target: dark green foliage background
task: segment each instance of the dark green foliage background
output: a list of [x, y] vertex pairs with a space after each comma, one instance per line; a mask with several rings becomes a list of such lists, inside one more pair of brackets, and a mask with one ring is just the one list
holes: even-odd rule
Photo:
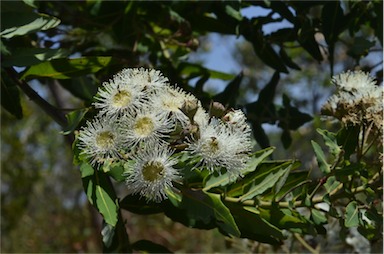
[[[307, 133], [305, 139], [298, 130], [304, 126], [325, 127], [336, 132], [339, 126], [320, 124], [317, 100], [323, 91], [329, 92], [329, 85], [324, 85], [336, 71], [358, 67], [366, 71], [376, 70], [376, 79], [382, 83], [382, 70], [379, 64], [365, 61], [373, 51], [382, 48], [383, 1], [202, 1], [33, 1], [1, 1], [1, 48], [2, 162], [2, 249], [6, 252], [61, 252], [90, 251], [122, 252], [145, 250], [151, 252], [183, 251], [188, 252], [198, 251], [205, 252], [225, 250], [223, 241], [216, 250], [189, 244], [189, 234], [200, 240], [217, 238], [220, 234], [246, 238], [278, 246], [285, 238], [283, 229], [296, 233], [314, 236], [325, 233], [326, 216], [314, 208], [308, 195], [316, 188], [317, 180], [328, 174], [331, 164], [322, 151], [327, 146], [332, 156], [339, 156], [338, 145], [344, 144], [346, 162], [355, 151], [357, 141], [345, 137], [359, 130], [344, 129], [337, 134], [337, 141], [332, 134], [318, 131], [325, 141], [325, 146], [309, 139], [321, 140], [314, 131]], [[255, 153], [250, 167], [243, 179], [232, 183], [218, 176], [191, 175], [180, 189], [180, 197], [176, 194], [159, 206], [125, 194], [121, 181], [122, 165], [114, 165], [105, 172], [95, 172], [84, 163], [74, 148], [75, 163], [80, 165], [80, 175], [72, 165], [71, 145], [74, 139], [74, 132], [96, 113], [90, 106], [98, 87], [122, 68], [141, 66], [158, 69], [175, 84], [192, 93], [208, 108], [212, 101], [218, 101], [228, 108], [242, 108], [247, 114], [258, 148], [265, 149]], [[204, 67], [204, 62], [190, 61], [189, 54], [203, 51], [205, 39], [210, 33], [243, 38], [244, 42], [238, 44], [234, 57], [243, 68], [241, 73], [226, 73]], [[354, 199], [346, 205], [346, 228], [360, 225], [360, 229], [373, 243], [380, 240], [376, 233], [381, 229], [361, 225], [361, 218], [353, 216], [358, 209]], [[274, 201], [284, 198], [288, 192], [311, 211], [310, 219], [300, 215], [291, 204], [279, 205]], [[147, 222], [136, 214], [147, 214], [164, 224], [155, 237], [147, 232]], [[355, 176], [363, 169], [364, 177], [368, 180], [376, 171], [363, 164], [351, 165], [346, 177]], [[249, 18], [242, 16], [240, 10], [251, 6], [266, 9], [268, 15]], [[315, 91], [313, 98], [298, 98], [291, 88], [304, 84], [304, 89]], [[267, 34], [262, 28], [284, 20], [292, 25]], [[227, 84], [220, 93], [206, 88], [212, 79], [222, 80]], [[161, 236], [185, 230], [182, 242]], [[282, 135], [266, 133], [265, 124], [276, 125]], [[249, 250], [261, 252], [271, 250], [263, 245], [248, 244]], [[199, 229], [218, 229], [212, 233], [189, 230], [171, 221]], [[308, 173], [314, 153], [316, 155], [319, 171]], [[370, 207], [370, 216], [379, 222], [380, 207]], [[82, 194], [83, 187], [91, 204], [104, 216], [104, 223]], [[254, 202], [260, 201], [260, 208], [240, 205], [236, 202]], [[299, 157], [303, 162], [301, 166], [296, 160], [270, 160], [274, 158]], [[227, 239], [235, 251], [245, 251], [232, 239]], [[336, 174], [327, 180], [341, 181], [346, 175]], [[369, 202], [381, 199], [381, 195], [371, 193]], [[332, 193], [332, 183], [326, 182], [326, 194]], [[100, 198], [107, 198], [107, 206], [99, 203]], [[271, 143], [278, 148], [272, 156]], [[370, 188], [380, 187], [367, 181]], [[65, 135], [63, 139], [57, 134], [59, 130]], [[180, 167], [189, 168], [187, 162]]]

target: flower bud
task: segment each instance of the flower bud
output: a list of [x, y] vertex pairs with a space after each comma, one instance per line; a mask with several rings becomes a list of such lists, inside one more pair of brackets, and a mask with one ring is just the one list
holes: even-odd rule
[[209, 112], [210, 116], [213, 116], [219, 118], [223, 117], [226, 111], [225, 108], [221, 103], [217, 102], [212, 102], [210, 106]]

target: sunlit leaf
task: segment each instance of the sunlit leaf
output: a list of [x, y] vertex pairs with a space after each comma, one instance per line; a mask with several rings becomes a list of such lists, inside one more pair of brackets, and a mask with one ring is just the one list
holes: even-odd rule
[[111, 57], [80, 57], [82, 58], [70, 59], [56, 59], [46, 62], [31, 66], [23, 73], [21, 79], [29, 80], [35, 78], [40, 78], [67, 79], [82, 76], [87, 74], [94, 73], [105, 67], [111, 63], [112, 59]]
[[112, 226], [115, 226], [118, 220], [118, 207], [116, 195], [114, 192], [114, 190], [110, 184], [107, 179], [108, 176], [96, 170], [92, 176], [88, 176], [83, 178], [83, 183], [89, 202], [102, 214], [105, 221]]
[[83, 162], [80, 166], [81, 177], [84, 178], [90, 176], [92, 176], [94, 173], [94, 168], [89, 164], [85, 162]]
[[347, 227], [355, 227], [359, 225], [359, 212], [358, 205], [356, 201], [353, 201], [349, 203], [346, 208], [345, 219], [344, 225]]
[[19, 36], [24, 35], [29, 33], [33, 33], [42, 30], [47, 30], [55, 27], [59, 25], [60, 21], [58, 18], [44, 14], [38, 13], [33, 12], [32, 8], [21, 2], [15, 1], [7, 1], [4, 3], [2, 3], [2, 22], [0, 35], [2, 38], [9, 39], [15, 36]]
[[341, 147], [338, 145], [336, 137], [336, 134], [333, 133], [326, 130], [318, 129], [317, 128], [317, 132], [322, 135], [325, 145], [327, 145], [332, 155], [337, 156], [339, 155], [341, 151]]
[[315, 153], [318, 165], [321, 171], [325, 174], [331, 173], [330, 172], [330, 165], [327, 163], [324, 152], [323, 152], [321, 147], [314, 141], [312, 139], [311, 143]]
[[285, 172], [290, 170], [292, 166], [292, 162], [286, 162], [272, 168], [267, 169], [263, 174], [263, 175], [260, 174], [255, 176], [255, 179], [249, 187], [245, 189], [245, 193], [241, 197], [241, 201], [243, 201], [251, 199], [258, 195], [263, 193], [274, 186], [279, 180], [279, 179], [287, 173]]
[[314, 223], [317, 225], [325, 224], [327, 222], [327, 218], [324, 214], [324, 213], [319, 211], [319, 210], [312, 208], [311, 211], [311, 217]]
[[[240, 171], [243, 176], [244, 176], [251, 172], [253, 172], [259, 164], [261, 162], [265, 159], [270, 155], [272, 154], [275, 149], [275, 147], [271, 147], [255, 152], [251, 157], [251, 158], [244, 169]], [[235, 181], [236, 181], [237, 177], [230, 176], [226, 174], [217, 175], [213, 174], [208, 175], [204, 180], [204, 190], [208, 190], [217, 187], [224, 186]]]
[[325, 184], [324, 185], [325, 188], [328, 194], [334, 191], [339, 186], [340, 182], [336, 180], [335, 176], [331, 176], [330, 178], [329, 176]]

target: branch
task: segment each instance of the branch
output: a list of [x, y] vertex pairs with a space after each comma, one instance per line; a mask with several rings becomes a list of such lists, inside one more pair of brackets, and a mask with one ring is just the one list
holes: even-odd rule
[[5, 68], [8, 74], [12, 79], [29, 98], [34, 102], [46, 113], [57, 123], [61, 126], [64, 127], [67, 125], [67, 121], [65, 117], [61, 112], [60, 110], [50, 104], [31, 88], [27, 82], [18, 78], [18, 75], [16, 71], [12, 68]]

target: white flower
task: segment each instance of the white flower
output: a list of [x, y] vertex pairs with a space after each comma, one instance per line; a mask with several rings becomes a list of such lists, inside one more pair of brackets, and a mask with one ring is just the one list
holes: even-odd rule
[[148, 200], [159, 202], [167, 198], [166, 193], [166, 189], [172, 187], [172, 181], [177, 180], [180, 178], [177, 170], [173, 167], [177, 162], [177, 160], [171, 158], [172, 153], [166, 146], [162, 146], [154, 143], [149, 143], [135, 155], [135, 164], [130, 164], [131, 166], [125, 174], [126, 178], [126, 184], [129, 191], [134, 194], [138, 193], [143, 196]]
[[81, 150], [81, 154], [85, 154], [87, 158], [91, 159], [91, 164], [93, 165], [97, 162], [101, 163], [110, 158], [118, 158], [119, 156], [118, 151], [121, 145], [122, 138], [120, 134], [117, 130], [115, 122], [110, 119], [105, 117], [100, 118], [100, 116], [95, 118], [92, 122], [87, 121], [87, 126], [81, 129], [78, 137], [79, 141], [78, 146]]
[[195, 123], [203, 128], [208, 125], [209, 119], [210, 118], [208, 113], [206, 111], [201, 105], [201, 103], [199, 103], [199, 106], [193, 119]]
[[251, 143], [249, 133], [243, 133], [234, 129], [229, 127], [218, 119], [214, 118], [205, 126], [200, 126], [199, 131], [199, 139], [190, 141], [188, 149], [191, 153], [201, 157], [203, 162], [200, 162], [212, 172], [216, 170], [220, 171], [221, 167], [225, 167], [230, 174], [240, 174], [240, 172], [244, 167], [249, 158], [248, 155], [251, 149]]
[[338, 88], [335, 94], [331, 96], [323, 107], [322, 112], [327, 115], [332, 115], [346, 124], [363, 124], [368, 125], [373, 122], [374, 125], [380, 132], [382, 128], [383, 116], [383, 88], [376, 85], [374, 79], [367, 74], [361, 71], [357, 71], [353, 72], [349, 71], [333, 77], [332, 81]]
[[242, 110], [231, 110], [223, 117], [223, 121], [227, 123], [229, 127], [233, 129], [233, 131], [238, 131], [248, 136], [251, 135], [251, 129], [247, 122], [247, 118]]
[[158, 108], [163, 111], [168, 113], [170, 117], [175, 123], [178, 122], [184, 127], [190, 124], [189, 118], [181, 111], [181, 109], [186, 101], [192, 101], [194, 102], [198, 100], [192, 95], [186, 93], [179, 87], [175, 88], [168, 86], [158, 93], [151, 97], [151, 101], [153, 106]]
[[141, 91], [143, 91], [146, 93], [150, 93], [154, 91], [163, 90], [163, 88], [167, 87], [168, 85], [168, 78], [164, 77], [160, 71], [152, 69], [136, 68], [133, 68], [129, 69], [124, 69], [121, 71], [121, 75], [123, 75], [128, 78], [136, 85], [140, 87]]
[[137, 145], [140, 141], [149, 142], [163, 142], [162, 138], [168, 136], [167, 134], [173, 131], [175, 127], [173, 123], [163, 112], [159, 111], [155, 108], [143, 107], [138, 110], [132, 114], [128, 114], [122, 117], [119, 122], [119, 129], [121, 133], [124, 137], [124, 141], [125, 145], [129, 147]]
[[339, 88], [347, 91], [362, 90], [374, 86], [376, 82], [374, 80], [368, 73], [364, 73], [363, 71], [351, 71], [347, 70], [349, 71], [340, 74], [332, 78], [332, 83], [336, 85]]
[[108, 82], [103, 83], [103, 87], [99, 88], [97, 95], [94, 97], [97, 101], [93, 104], [96, 108], [100, 109], [100, 114], [105, 114], [108, 116], [116, 116], [121, 114], [119, 113], [127, 112], [131, 111], [140, 107], [144, 104], [145, 93], [143, 92], [141, 87], [128, 75], [124, 71], [120, 72], [113, 76], [113, 79]]

